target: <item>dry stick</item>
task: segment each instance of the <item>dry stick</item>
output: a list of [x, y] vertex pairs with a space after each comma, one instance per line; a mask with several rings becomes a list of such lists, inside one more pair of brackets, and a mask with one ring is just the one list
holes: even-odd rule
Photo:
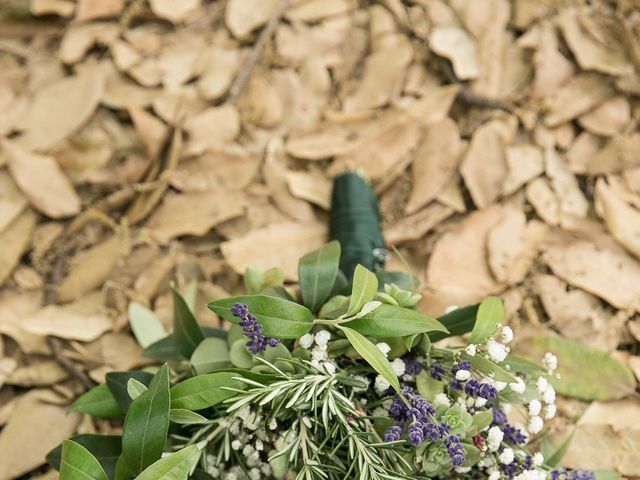
[[[83, 372], [76, 367], [74, 363], [63, 354], [62, 349], [63, 347], [60, 339], [53, 336], [48, 336], [47, 341], [51, 349], [55, 359], [67, 372], [80, 381], [86, 390], [91, 389], [94, 385], [91, 379]], [[45, 289], [44, 301], [45, 305], [55, 304], [57, 295], [56, 289], [58, 284], [62, 277], [64, 268], [64, 260], [61, 255], [55, 261], [51, 270]]]
[[239, 95], [243, 90], [246, 85], [255, 66], [264, 48], [273, 35], [280, 22], [283, 15], [292, 0], [282, 0], [278, 8], [260, 33], [252, 50], [240, 69], [229, 91], [228, 100], [230, 103], [234, 103]]

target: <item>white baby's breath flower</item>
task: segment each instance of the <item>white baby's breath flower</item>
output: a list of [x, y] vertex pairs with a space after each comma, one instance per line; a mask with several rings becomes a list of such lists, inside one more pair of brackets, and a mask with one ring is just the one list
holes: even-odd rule
[[499, 480], [501, 477], [501, 475], [499, 471], [498, 470], [494, 470], [489, 474], [488, 479], [489, 480]]
[[504, 436], [504, 434], [498, 426], [494, 426], [489, 429], [487, 436], [487, 444], [488, 450], [493, 452], [497, 451], [501, 444]]
[[404, 361], [400, 358], [395, 358], [391, 363], [392, 368], [396, 376], [401, 377], [399, 376], [405, 375], [404, 374], [406, 370], [406, 365]]
[[518, 378], [516, 382], [509, 383], [509, 385], [510, 389], [517, 393], [521, 394], [525, 391], [526, 387], [525, 383], [522, 379]]
[[505, 360], [509, 352], [508, 347], [490, 338], [487, 343], [487, 351], [490, 359], [495, 362], [500, 363]]
[[261, 471], [257, 468], [252, 468], [249, 472], [249, 474], [250, 480], [260, 480], [261, 478]]
[[465, 352], [470, 356], [475, 356], [477, 352], [477, 348], [475, 344], [470, 344], [465, 348]]
[[322, 363], [322, 367], [327, 374], [331, 375], [335, 374], [336, 370], [336, 366], [335, 362], [331, 361], [326, 361]]
[[457, 398], [456, 402], [462, 411], [466, 412], [468, 409], [467, 410], [467, 405], [465, 400], [466, 399], [461, 396]]
[[537, 390], [540, 394], [543, 394], [547, 389], [549, 384], [547, 379], [546, 378], [541, 376], [537, 380], [536, 384]]
[[377, 392], [381, 394], [386, 392], [390, 387], [390, 383], [383, 377], [381, 375], [377, 375], [375, 379], [375, 383], [374, 387]]
[[448, 396], [444, 393], [438, 393], [434, 398], [434, 405], [436, 406], [440, 406], [450, 407], [451, 405], [451, 401]]
[[331, 333], [325, 330], [322, 330], [316, 333], [314, 338], [317, 345], [322, 346], [326, 346], [331, 337]]
[[547, 388], [542, 395], [542, 397], [543, 401], [547, 404], [551, 404], [555, 403], [556, 398], [556, 394], [555, 390], [552, 385], [549, 384]]
[[471, 373], [467, 370], [458, 370], [455, 375], [455, 378], [460, 381], [465, 381], [467, 380], [471, 377]]
[[497, 391], [500, 392], [506, 388], [508, 383], [500, 381], [495, 381], [494, 384], [493, 384]]
[[231, 442], [231, 448], [236, 451], [240, 450], [241, 446], [242, 448], [242, 443], [238, 440], [236, 439]]
[[528, 424], [528, 429], [531, 433], [535, 434], [539, 433], [542, 429], [544, 425], [544, 423], [541, 417], [537, 416], [532, 416]]
[[544, 457], [542, 453], [540, 452], [536, 452], [533, 456], [532, 460], [533, 464], [533, 466], [537, 467], [541, 466], [544, 462]]
[[480, 408], [486, 405], [487, 401], [487, 399], [479, 397], [475, 399], [475, 406], [476, 408]]
[[299, 343], [302, 348], [307, 349], [311, 348], [314, 342], [314, 336], [311, 334], [306, 334], [299, 338]]
[[529, 403], [528, 407], [528, 411], [530, 416], [536, 416], [540, 414], [542, 407], [542, 405], [540, 401], [536, 399], [534, 399]]
[[556, 370], [557, 368], [557, 357], [553, 354], [550, 352], [546, 352], [543, 358], [542, 362], [543, 366], [547, 371], [552, 372]]
[[391, 347], [386, 343], [385, 342], [381, 342], [375, 345], [386, 357], [391, 350]]
[[514, 336], [513, 331], [510, 326], [504, 326], [501, 331], [500, 336], [500, 341], [505, 344], [509, 343], [513, 340]]
[[548, 420], [554, 418], [556, 414], [557, 408], [555, 404], [549, 404], [551, 405], [547, 405], [544, 409], [544, 418]]
[[506, 447], [500, 454], [498, 458], [499, 458], [500, 463], [507, 465], [513, 462], [515, 455], [513, 449]]

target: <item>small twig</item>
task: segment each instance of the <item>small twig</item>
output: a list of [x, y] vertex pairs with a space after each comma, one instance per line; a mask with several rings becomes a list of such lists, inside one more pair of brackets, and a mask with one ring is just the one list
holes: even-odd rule
[[280, 22], [283, 15], [292, 0], [281, 0], [281, 3], [259, 35], [254, 45], [252, 50], [241, 67], [229, 91], [228, 101], [234, 104], [238, 96], [243, 90], [246, 85], [255, 66], [264, 48], [273, 35]]
[[[64, 355], [62, 342], [59, 338], [52, 336], [47, 336], [47, 342], [51, 349], [55, 360], [70, 374], [81, 382], [86, 391], [90, 389], [95, 385], [92, 381], [85, 373], [78, 369], [72, 361]], [[44, 301], [45, 305], [55, 304], [57, 293], [56, 289], [59, 282], [62, 278], [64, 270], [64, 260], [61, 255], [54, 263], [45, 286]]]

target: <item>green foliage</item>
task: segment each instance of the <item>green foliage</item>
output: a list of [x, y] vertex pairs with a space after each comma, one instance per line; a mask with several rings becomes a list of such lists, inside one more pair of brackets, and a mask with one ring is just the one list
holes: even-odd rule
[[[109, 478], [113, 478], [115, 471], [117, 460], [121, 453], [121, 436], [83, 434], [72, 437], [70, 440], [83, 447], [91, 453], [99, 463]], [[55, 469], [60, 471], [63, 445], [61, 444], [48, 453], [46, 460]]]
[[173, 290], [174, 312], [174, 329], [172, 337], [175, 349], [183, 356], [189, 359], [195, 350], [205, 337], [191, 310], [182, 296], [175, 290], [175, 289]]
[[137, 478], [137, 480], [183, 480], [187, 479], [190, 471], [194, 467], [200, 456], [200, 451], [197, 446], [193, 445], [165, 457], [157, 461], [152, 465], [145, 469]]
[[263, 327], [265, 336], [284, 339], [293, 339], [298, 338], [310, 331], [313, 325], [313, 316], [310, 310], [303, 306], [288, 300], [262, 295], [250, 295], [246, 296], [238, 296], [209, 302], [208, 307], [218, 315], [235, 324], [241, 320], [231, 314], [231, 308], [236, 303], [242, 303], [247, 305], [250, 312], [256, 316], [258, 321]]
[[230, 357], [229, 348], [226, 341], [220, 338], [210, 337], [203, 340], [198, 346], [192, 355], [190, 362], [192, 367], [197, 375], [214, 372], [219, 369], [228, 367], [230, 363]]
[[123, 435], [123, 456], [130, 469], [137, 473], [141, 472], [160, 458], [165, 446], [168, 433], [170, 402], [168, 367], [164, 364], [153, 378], [148, 389], [132, 402], [125, 419]]
[[62, 450], [60, 474], [60, 480], [109, 480], [107, 475], [97, 459], [83, 446], [71, 440], [64, 440]]
[[372, 312], [365, 315], [358, 319], [348, 322], [349, 328], [356, 330], [362, 334], [381, 337], [397, 337], [435, 331], [447, 332], [446, 328], [439, 322], [432, 318], [414, 310], [386, 304], [382, 304]]
[[200, 410], [217, 405], [224, 400], [235, 395], [235, 391], [224, 388], [242, 389], [246, 387], [245, 384], [234, 379], [239, 374], [228, 372], [218, 372], [209, 374], [197, 376], [183, 381], [174, 386], [171, 390], [171, 407], [193, 410]]
[[140, 371], [133, 371], [129, 372], [111, 372], [106, 375], [106, 384], [115, 399], [121, 410], [125, 413], [127, 412], [133, 400], [129, 394], [128, 387], [128, 381], [132, 378], [147, 386], [149, 385], [153, 377], [151, 373]]
[[337, 241], [332, 241], [321, 248], [306, 255], [300, 259], [298, 270], [299, 281], [304, 305], [313, 312], [317, 312], [329, 297], [332, 291], [339, 270], [340, 250], [340, 243]]
[[130, 327], [139, 344], [144, 348], [146, 348], [165, 337], [167, 333], [164, 327], [153, 311], [141, 304], [132, 301], [129, 306], [128, 311]]
[[350, 302], [345, 316], [349, 317], [354, 315], [361, 311], [365, 304], [375, 299], [376, 293], [377, 293], [378, 283], [377, 277], [370, 271], [361, 265], [357, 265], [354, 272]]
[[498, 327], [504, 320], [504, 306], [501, 299], [497, 297], [491, 296], [483, 300], [478, 308], [476, 321], [469, 339], [470, 343], [478, 344], [486, 341], [490, 336], [494, 334]]
[[93, 388], [78, 398], [69, 408], [72, 411], [88, 414], [100, 418], [115, 418], [125, 415], [108, 386], [104, 384]]

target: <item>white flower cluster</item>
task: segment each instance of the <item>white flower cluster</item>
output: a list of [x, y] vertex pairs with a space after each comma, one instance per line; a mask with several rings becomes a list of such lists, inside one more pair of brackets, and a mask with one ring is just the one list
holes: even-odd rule
[[336, 371], [337, 365], [333, 360], [329, 358], [327, 350], [329, 341], [331, 338], [331, 333], [325, 330], [320, 330], [315, 335], [311, 334], [306, 334], [299, 339], [299, 345], [305, 349], [310, 350], [312, 358], [311, 363], [314, 367], [332, 376]]
[[501, 330], [497, 341], [491, 337], [487, 342], [486, 347], [489, 358], [496, 363], [501, 363], [505, 360], [511, 349], [507, 346], [514, 338], [513, 330], [508, 326], [504, 326]]
[[[406, 370], [406, 363], [400, 358], [396, 358], [390, 362], [390, 363], [395, 375], [401, 377], [405, 374]], [[378, 374], [375, 379], [374, 389], [380, 394], [384, 393], [390, 388], [390, 384], [385, 378]], [[386, 357], [391, 352], [391, 347], [387, 343], [381, 342], [375, 345]]]

